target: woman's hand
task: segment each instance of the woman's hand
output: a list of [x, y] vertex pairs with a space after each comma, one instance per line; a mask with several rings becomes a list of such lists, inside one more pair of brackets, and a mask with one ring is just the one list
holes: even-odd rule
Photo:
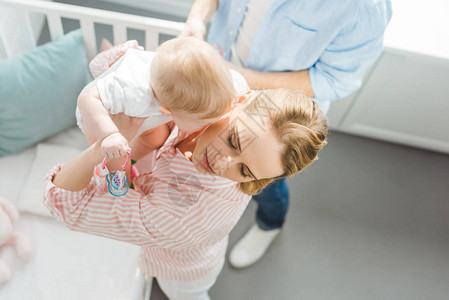
[[[96, 142], [73, 159], [62, 168], [53, 180], [53, 183], [58, 187], [72, 191], [78, 191], [86, 187], [89, 183], [92, 177], [94, 167], [101, 162], [104, 157], [101, 150], [101, 144]], [[116, 125], [124, 139], [131, 140], [143, 122], [144, 118], [135, 118], [127, 116], [122, 113], [120, 114], [115, 114], [110, 116]], [[110, 160], [108, 167], [109, 170], [119, 170], [124, 161], [124, 158], [120, 160]], [[115, 164], [116, 168], [110, 167], [111, 163]], [[131, 167], [129, 163], [127, 167]]]

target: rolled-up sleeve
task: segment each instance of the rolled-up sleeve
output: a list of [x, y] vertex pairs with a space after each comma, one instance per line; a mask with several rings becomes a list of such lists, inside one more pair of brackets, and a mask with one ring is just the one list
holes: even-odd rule
[[385, 2], [380, 2], [371, 3], [369, 7], [362, 7], [357, 15], [355, 23], [341, 31], [339, 35], [329, 44], [318, 60], [309, 70], [309, 74], [313, 91], [315, 95], [315, 99], [329, 101], [343, 98], [360, 87], [362, 82], [363, 76], [367, 68], [375, 62], [382, 52], [383, 42], [383, 34], [392, 16], [391, 4], [389, 1]]

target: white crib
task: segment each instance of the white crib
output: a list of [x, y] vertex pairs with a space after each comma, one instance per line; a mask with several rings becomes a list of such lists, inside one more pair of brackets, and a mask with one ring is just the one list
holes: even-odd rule
[[[0, 0], [0, 8], [8, 7], [17, 9], [17, 13], [22, 15], [26, 23], [26, 27], [25, 36], [20, 37], [27, 40], [28, 47], [36, 47], [36, 40], [30, 18], [30, 14], [35, 13], [41, 14], [46, 18], [52, 40], [56, 39], [64, 34], [61, 18], [66, 18], [79, 20], [84, 39], [88, 57], [90, 59], [94, 57], [97, 52], [96, 37], [94, 27], [94, 23], [111, 25], [113, 29], [113, 36], [115, 44], [123, 42], [127, 40], [127, 29], [133, 29], [145, 31], [145, 41], [144, 45], [146, 50], [153, 50], [158, 46], [160, 34], [177, 36], [182, 29], [185, 23], [162, 20], [132, 15], [90, 8], [52, 2], [35, 0]], [[8, 42], [13, 38], [2, 28], [0, 28], [0, 43], [8, 58], [15, 54]]]
[[[71, 5], [38, 0], [0, 0], [0, 19], [2, 14], [14, 19], [23, 26], [20, 33], [8, 31], [5, 26], [0, 26], [0, 58], [11, 58], [19, 52], [30, 50], [37, 46], [37, 37], [46, 19], [51, 40], [56, 39], [64, 34], [62, 18], [78, 20], [82, 31], [88, 58], [93, 58], [97, 52], [97, 38], [94, 24], [104, 24], [112, 26], [113, 43], [120, 43], [127, 40], [128, 29], [134, 29], [144, 32], [144, 45], [147, 50], [153, 50], [158, 46], [161, 34], [176, 36], [183, 29], [183, 23], [156, 19]], [[68, 259], [63, 255], [73, 255], [73, 253], [57, 253], [50, 241], [41, 240], [51, 234], [59, 243], [73, 243], [75, 238], [82, 248], [108, 247], [114, 247], [114, 241], [71, 232], [52, 219], [26, 213], [21, 216], [17, 229], [27, 232], [35, 239], [36, 247], [36, 255], [31, 263], [13, 265], [15, 272], [11, 281], [4, 287], [0, 286], [0, 299], [36, 299], [51, 300], [62, 299], [57, 286], [53, 286], [54, 291], [48, 291], [40, 290], [48, 287], [40, 287], [39, 277], [45, 272], [52, 272], [52, 266], [57, 269], [59, 264], [49, 264], [49, 260], [63, 260]], [[11, 176], [1, 178], [10, 182], [0, 182], [0, 188], [7, 186], [10, 192], [14, 189], [19, 189], [31, 167], [37, 151], [34, 147], [18, 154], [0, 158], [0, 173], [10, 173]], [[147, 279], [145, 285], [142, 275], [130, 280], [140, 281], [128, 288], [136, 290], [127, 294], [126, 298], [107, 298], [110, 299], [149, 299], [151, 288], [151, 279]], [[50, 139], [52, 143], [63, 145], [79, 143], [84, 146], [84, 138], [77, 128], [73, 128]], [[124, 258], [117, 263], [125, 265], [123, 274], [119, 276], [123, 278], [129, 274], [135, 274], [137, 253], [137, 249], [128, 248], [120, 253], [123, 257], [124, 252], [129, 253], [131, 258]], [[93, 248], [83, 254], [85, 257], [98, 255]], [[95, 277], [97, 270], [92, 267], [88, 276]], [[96, 299], [107, 299], [101, 296], [101, 291], [96, 291]], [[20, 165], [20, 168], [11, 172], [11, 166]], [[19, 290], [25, 287], [32, 289], [25, 293]], [[20, 40], [20, 47], [13, 45]], [[73, 289], [85, 288], [74, 285]], [[49, 256], [46, 252], [50, 252], [54, 256]], [[97, 276], [102, 276], [99, 271]], [[92, 243], [98, 246], [92, 247]]]

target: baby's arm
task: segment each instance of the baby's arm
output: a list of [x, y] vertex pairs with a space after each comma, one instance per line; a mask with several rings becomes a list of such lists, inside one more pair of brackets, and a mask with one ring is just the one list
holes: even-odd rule
[[128, 142], [119, 131], [117, 127], [110, 117], [108, 112], [101, 101], [97, 87], [96, 86], [83, 91], [78, 98], [78, 105], [82, 118], [83, 128], [90, 143], [95, 141], [90, 140], [89, 136], [93, 135], [95, 139], [101, 142], [101, 150], [106, 157], [112, 158], [126, 155], [128, 147]]

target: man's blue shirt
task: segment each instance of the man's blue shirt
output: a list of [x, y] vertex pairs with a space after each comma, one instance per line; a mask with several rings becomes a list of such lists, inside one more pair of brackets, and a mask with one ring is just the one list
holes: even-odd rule
[[[254, 70], [267, 72], [308, 70], [315, 98], [323, 110], [327, 113], [330, 101], [344, 97], [360, 87], [364, 72], [381, 55], [382, 47], [383, 33], [392, 16], [391, 4], [390, 0], [274, 0], [272, 5], [257, 32], [250, 50], [247, 67]], [[248, 0], [220, 0], [218, 8], [211, 25], [208, 36], [208, 41], [221, 47], [224, 51], [224, 57], [229, 60], [231, 53], [231, 47], [235, 40], [245, 15]]]

